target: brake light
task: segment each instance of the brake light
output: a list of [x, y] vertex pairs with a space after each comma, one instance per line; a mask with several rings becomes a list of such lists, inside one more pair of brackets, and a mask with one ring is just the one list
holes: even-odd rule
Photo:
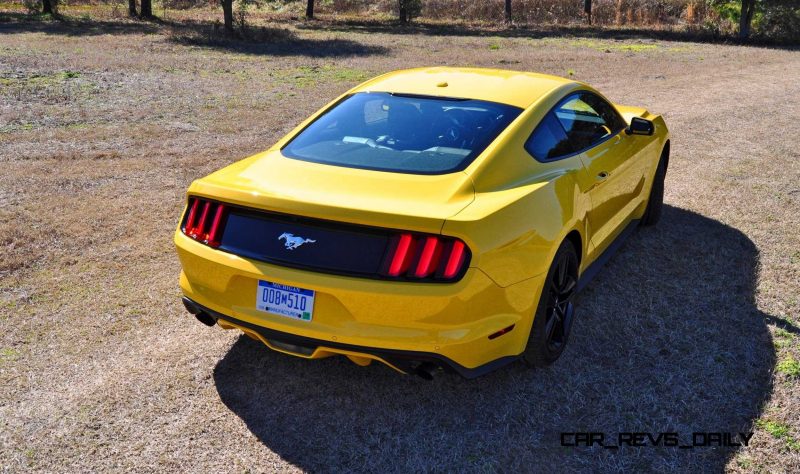
[[424, 245], [415, 271], [414, 276], [418, 278], [425, 278], [434, 271], [438, 262], [437, 255], [440, 248], [439, 238], [434, 236], [425, 237]]
[[446, 263], [443, 275], [446, 279], [452, 278], [458, 274], [462, 266], [466, 256], [465, 245], [461, 240], [455, 240]]
[[415, 235], [408, 233], [403, 233], [393, 237], [389, 251], [384, 261], [382, 274], [389, 277], [413, 280], [454, 280], [461, 276], [468, 261], [469, 251], [462, 241], [454, 238], [432, 235]]
[[199, 200], [195, 199], [192, 199], [189, 207], [190, 211], [189, 211], [185, 225], [183, 229], [185, 234], [189, 232], [187, 232], [194, 228], [197, 215], [197, 211], [199, 206]]
[[411, 234], [402, 234], [399, 237], [392, 255], [391, 262], [387, 275], [395, 277], [407, 270], [413, 251], [412, 247], [413, 239]]
[[218, 204], [209, 232], [206, 236], [206, 241], [210, 246], [214, 247], [218, 247], [220, 243], [219, 239], [221, 232], [221, 223], [223, 216], [225, 212], [225, 208], [223, 204]]
[[208, 214], [209, 209], [211, 204], [210, 201], [205, 201], [202, 207], [202, 212], [197, 226], [192, 228], [189, 235], [196, 240], [203, 240], [204, 235], [203, 232], [206, 226]]
[[198, 198], [190, 198], [188, 207], [189, 211], [182, 229], [184, 234], [193, 239], [215, 248], [219, 246], [224, 226], [224, 221], [227, 214], [227, 209], [223, 203], [216, 203], [206, 200]]

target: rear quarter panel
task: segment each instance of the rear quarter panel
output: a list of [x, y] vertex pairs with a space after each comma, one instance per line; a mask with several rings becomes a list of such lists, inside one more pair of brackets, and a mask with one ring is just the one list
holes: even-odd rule
[[577, 183], [579, 174], [584, 173], [576, 156], [575, 163], [563, 163], [564, 168], [548, 179], [510, 189], [476, 194], [476, 200], [463, 211], [445, 222], [443, 234], [460, 236], [470, 247], [473, 253], [472, 266], [479, 268], [500, 286], [506, 287], [546, 272], [557, 248], [571, 230], [577, 230], [582, 236], [585, 232], [583, 223], [588, 204]]

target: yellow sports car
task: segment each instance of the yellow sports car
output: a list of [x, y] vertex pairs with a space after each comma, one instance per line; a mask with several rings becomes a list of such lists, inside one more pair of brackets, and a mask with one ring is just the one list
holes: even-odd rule
[[614, 105], [586, 84], [548, 75], [488, 69], [425, 68], [388, 73], [355, 87], [318, 111], [268, 150], [238, 162], [194, 182], [189, 189], [186, 208], [174, 237], [182, 267], [180, 281], [185, 307], [203, 323], [240, 330], [274, 350], [309, 359], [342, 355], [362, 366], [377, 360], [399, 371], [429, 378], [439, 367], [472, 378], [519, 359], [533, 368], [552, 364], [564, 350], [574, 318], [573, 297], [636, 224], [655, 224], [660, 217], [670, 144], [664, 119], [642, 108]]

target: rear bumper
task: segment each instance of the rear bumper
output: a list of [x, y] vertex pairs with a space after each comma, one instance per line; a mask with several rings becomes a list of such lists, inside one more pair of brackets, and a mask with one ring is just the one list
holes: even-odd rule
[[460, 375], [469, 379], [478, 377], [517, 360], [519, 356], [505, 356], [474, 368], [467, 368], [439, 354], [358, 346], [319, 340], [281, 332], [242, 321], [204, 307], [183, 296], [184, 305], [193, 313], [201, 312], [211, 316], [222, 327], [239, 329], [256, 337], [273, 350], [305, 358], [314, 359], [337, 355], [349, 356], [355, 359], [370, 359], [379, 361], [401, 372], [408, 374], [415, 373], [419, 367], [429, 364]]
[[[452, 370], [466, 377], [476, 377], [513, 360], [524, 350], [544, 276], [535, 277], [505, 288], [499, 286], [477, 268], [470, 268], [460, 281], [447, 284], [396, 282], [323, 274], [258, 262], [215, 250], [176, 232], [175, 241], [183, 269], [180, 280], [182, 292], [190, 303], [219, 321], [221, 327], [238, 328], [259, 339], [273, 349], [300, 357], [315, 358], [338, 354], [346, 355], [355, 361], [377, 360], [403, 372], [411, 372], [416, 364], [427, 362]], [[257, 287], [260, 279], [317, 291], [312, 321], [300, 321], [255, 310]], [[488, 337], [513, 324], [514, 330], [495, 338]]]

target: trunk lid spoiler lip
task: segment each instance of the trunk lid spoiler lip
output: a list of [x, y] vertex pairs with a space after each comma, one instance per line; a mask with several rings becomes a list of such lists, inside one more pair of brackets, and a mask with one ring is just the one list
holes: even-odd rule
[[441, 234], [446, 219], [459, 213], [475, 200], [475, 191], [471, 177], [463, 171], [440, 175], [413, 175], [357, 169], [292, 160], [274, 152], [266, 152], [233, 164], [208, 176], [194, 181], [188, 191], [189, 195], [204, 197], [237, 205], [266, 211], [375, 227]]

